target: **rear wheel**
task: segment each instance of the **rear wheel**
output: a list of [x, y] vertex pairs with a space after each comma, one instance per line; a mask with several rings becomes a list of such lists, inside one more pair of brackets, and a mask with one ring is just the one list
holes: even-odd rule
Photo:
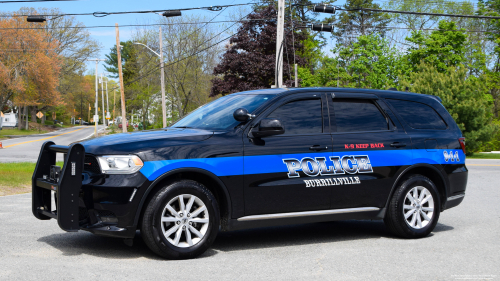
[[440, 212], [440, 200], [436, 186], [431, 180], [424, 176], [420, 175], [413, 175], [401, 183], [398, 187], [390, 201], [384, 222], [390, 231], [396, 235], [406, 238], [419, 238], [427, 236], [434, 228], [439, 218]]
[[171, 259], [180, 259], [193, 258], [205, 252], [211, 245], [214, 241], [218, 231], [219, 223], [219, 209], [215, 198], [207, 188], [197, 182], [189, 180], [182, 180], [166, 186], [159, 191], [150, 201], [144, 213], [141, 231], [144, 240], [148, 247], [160, 256]]

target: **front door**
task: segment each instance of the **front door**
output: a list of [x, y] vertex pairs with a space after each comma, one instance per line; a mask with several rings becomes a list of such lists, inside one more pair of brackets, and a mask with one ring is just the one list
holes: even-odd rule
[[244, 134], [244, 157], [245, 215], [250, 215], [295, 212], [328, 209], [330, 205], [331, 186], [324, 184], [312, 184], [309, 180], [320, 180], [324, 177], [321, 175], [320, 164], [325, 161], [331, 156], [332, 144], [328, 115], [328, 109], [325, 96], [319, 93], [309, 93], [305, 94], [297, 94], [282, 99], [257, 118], [251, 126], [255, 126], [261, 118], [273, 118], [281, 120], [285, 128], [285, 133], [281, 135], [271, 136], [258, 139], [252, 138], [251, 134]]

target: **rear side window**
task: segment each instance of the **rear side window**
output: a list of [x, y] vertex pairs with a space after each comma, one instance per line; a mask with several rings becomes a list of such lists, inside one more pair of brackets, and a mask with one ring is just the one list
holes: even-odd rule
[[322, 133], [322, 108], [320, 99], [312, 99], [308, 100], [298, 100], [287, 103], [281, 106], [268, 116], [268, 118], [275, 118], [279, 119], [284, 123], [285, 129], [285, 135], [298, 134], [313, 134]]
[[376, 105], [370, 100], [342, 99], [334, 99], [333, 102], [334, 112], [336, 123], [337, 132], [350, 132], [367, 131], [388, 130], [388, 125], [386, 117], [382, 114]]
[[415, 129], [426, 129], [443, 130], [447, 128], [446, 124], [438, 113], [434, 109], [427, 105], [421, 103], [401, 100], [388, 99], [389, 103], [396, 109], [399, 114], [409, 126]]

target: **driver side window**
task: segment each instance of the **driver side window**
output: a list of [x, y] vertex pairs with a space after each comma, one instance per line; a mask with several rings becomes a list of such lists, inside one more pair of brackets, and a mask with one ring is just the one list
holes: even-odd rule
[[323, 132], [323, 127], [321, 99], [302, 99], [298, 100], [292, 101], [282, 105], [269, 115], [268, 118], [280, 119], [285, 128], [285, 135], [312, 134], [319, 134]]

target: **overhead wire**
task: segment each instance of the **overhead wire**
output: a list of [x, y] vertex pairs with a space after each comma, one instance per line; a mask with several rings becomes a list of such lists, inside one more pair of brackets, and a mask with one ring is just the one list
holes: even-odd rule
[[13, 0], [11, 1], [0, 1], [0, 3], [6, 4], [7, 3], [33, 3], [50, 2], [60, 2], [75, 1], [79, 1], [77, 0]]
[[[168, 64], [164, 65], [164, 68], [170, 66], [187, 59], [196, 55], [217, 45], [236, 35], [236, 33], [235, 33], [205, 48], [197, 52], [185, 57], [179, 59], [175, 61]], [[123, 86], [127, 86], [135, 82], [148, 76], [152, 73], [160, 69], [161, 68], [161, 64], [157, 64], [154, 69], [152, 69], [145, 74], [142, 75], [129, 82], [128, 82]], [[116, 87], [112, 89], [111, 90], [119, 89], [118, 88], [120, 87]]]
[[[203, 24], [224, 23], [228, 23], [233, 22], [237, 23], [241, 21], [260, 21], [271, 20], [269, 19], [244, 19], [242, 20], [215, 21], [201, 22], [188, 22], [172, 23], [150, 24], [138, 24], [120, 25], [120, 28], [125, 27], [145, 27], [149, 26], [182, 25], [190, 25]], [[11, 29], [28, 30], [35, 29], [33, 30], [41, 29], [45, 30], [46, 29], [73, 29], [90, 28], [88, 29], [95, 28], [115, 28], [115, 25], [104, 25], [100, 26], [74, 26], [52, 27], [31, 27], [9, 28], [0, 28], [0, 30], [4, 29], [7, 30]]]
[[[197, 7], [185, 8], [173, 9], [151, 10], [128, 11], [114, 12], [103, 12], [101, 11], [85, 13], [73, 13], [59, 14], [49, 15], [51, 14], [43, 15], [38, 16], [87, 16], [91, 15], [97, 17], [104, 17], [110, 15], [133, 14], [157, 13], [169, 11], [184, 11], [202, 9], [213, 11], [219, 11], [226, 7], [242, 6], [247, 5], [251, 5], [255, 3], [243, 3], [241, 4], [220, 5], [201, 7]], [[8, 15], [3, 13], [0, 17], [23, 17], [32, 16], [32, 14], [14, 14]]]
[[[181, 40], [183, 40], [190, 37], [192, 35], [200, 30], [209, 24], [223, 12], [227, 9], [227, 7], [222, 10], [214, 17], [209, 21], [204, 23], [204, 25], [198, 28], [194, 31], [192, 32], [188, 35], [182, 38]], [[163, 48], [167, 48], [173, 45], [171, 44], [166, 46]], [[234, 1], [233, 2], [234, 4]]]
[[[163, 68], [170, 66], [189, 58], [194, 56], [219, 44], [229, 39], [237, 34], [238, 33], [233, 33], [233, 34], [205, 48], [185, 57], [179, 59], [163, 66]], [[148, 76], [152, 73], [160, 69], [161, 67], [159, 63], [155, 68], [140, 76], [124, 85], [125, 86], [127, 86], [143, 78]], [[205, 41], [204, 43], [209, 42], [223, 33], [249, 15], [254, 11], [251, 12], [241, 18], [232, 25], [231, 25], [211, 38]], [[195, 50], [202, 45], [200, 45], [194, 48]], [[116, 90], [119, 87], [115, 87]]]
[[338, 10], [347, 11], [365, 11], [378, 12], [389, 13], [406, 14], [417, 15], [438, 16], [454, 17], [465, 18], [486, 19], [500, 19], [500, 16], [494, 16], [472, 15], [453, 14], [439, 13], [417, 12], [408, 11], [390, 10], [380, 9], [362, 8], [346, 9], [339, 7]]

